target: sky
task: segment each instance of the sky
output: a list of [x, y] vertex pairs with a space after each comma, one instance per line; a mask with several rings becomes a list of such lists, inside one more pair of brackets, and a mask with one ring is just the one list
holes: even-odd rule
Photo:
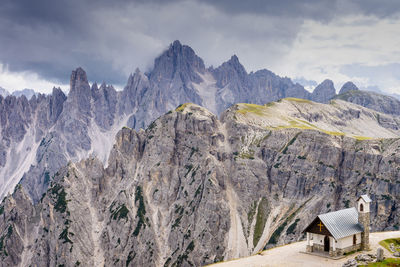
[[204, 60], [206, 66], [218, 66], [235, 54], [248, 72], [266, 68], [281, 76], [287, 76], [302, 84], [309, 90], [325, 79], [333, 80], [338, 91], [345, 81], [351, 80], [361, 88], [393, 94], [400, 94], [400, 1], [394, 0], [299, 0], [295, 1], [281, 0], [135, 0], [131, 1], [125, 0], [57, 0], [0, 0], [0, 86], [10, 91], [29, 88], [48, 94], [54, 85], [68, 91], [70, 71], [80, 66], [85, 69], [91, 82], [105, 82], [121, 89], [125, 85], [129, 75], [138, 67], [143, 71], [151, 70], [155, 58], [159, 55], [176, 39], [189, 46]]

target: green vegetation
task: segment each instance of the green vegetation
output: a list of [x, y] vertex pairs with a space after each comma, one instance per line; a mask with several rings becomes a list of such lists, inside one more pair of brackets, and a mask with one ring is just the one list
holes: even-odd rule
[[359, 266], [374, 267], [386, 267], [384, 266], [392, 267], [396, 267], [400, 266], [400, 259], [392, 258], [388, 258], [380, 262], [376, 262], [370, 263], [367, 265], [361, 265]]
[[73, 235], [73, 233], [69, 233], [69, 231], [68, 233], [69, 227], [66, 227], [61, 233], [59, 236], [60, 241], [61, 239], [65, 240], [63, 241], [63, 245], [65, 243], [69, 243], [73, 244], [73, 243], [70, 239], [68, 235], [71, 234], [69, 235]]
[[343, 201], [345, 208], [349, 208], [350, 207], [349, 203], [350, 205], [350, 200], [343, 200]]
[[57, 197], [57, 199], [54, 208], [57, 211], [61, 213], [63, 213], [66, 211], [67, 207], [66, 193], [64, 189], [61, 185], [57, 184], [51, 188], [51, 192], [53, 196]]
[[295, 233], [294, 231], [296, 228], [297, 224], [300, 220], [301, 219], [297, 218], [294, 223], [290, 225], [287, 229], [286, 234], [289, 235]]
[[348, 256], [360, 251], [362, 250], [359, 249], [357, 250], [355, 250], [347, 252], [344, 253], [345, 256]]
[[1, 216], [4, 212], [4, 206], [0, 206], [0, 214]]
[[199, 193], [200, 195], [200, 193], [202, 189], [202, 185], [200, 184], [196, 190], [194, 197], [195, 199]]
[[287, 217], [285, 221], [277, 228], [271, 236], [267, 244], [277, 244], [279, 238], [282, 232], [286, 226], [305, 205], [306, 203], [312, 199], [311, 197]]
[[135, 200], [135, 205], [138, 201], [139, 203], [139, 205], [138, 210], [136, 215], [139, 219], [136, 227], [133, 233], [134, 236], [138, 236], [139, 232], [142, 227], [145, 228], [145, 215], [146, 213], [144, 201], [141, 187], [139, 186], [136, 187]]
[[185, 179], [187, 176], [193, 168], [193, 165], [191, 164], [187, 164], [189, 165], [185, 165], [184, 167], [187, 171], [185, 175], [184, 174]]
[[255, 200], [250, 207], [250, 209], [247, 215], [248, 215], [248, 224], [250, 225], [252, 223], [256, 210], [257, 206], [257, 202]]
[[[390, 244], [393, 243], [395, 247], [398, 246], [400, 246], [400, 238], [393, 238], [389, 239], [386, 239], [379, 242], [379, 244], [389, 251], [390, 252], [391, 252], [389, 248]], [[400, 253], [400, 250], [396, 250], [399, 251]]]
[[157, 125], [155, 121], [154, 121], [148, 126], [147, 130], [149, 131], [152, 131]]
[[194, 154], [194, 153], [199, 151], [198, 147], [191, 147], [191, 152], [189, 158], [190, 160], [191, 158]]
[[7, 237], [10, 237], [11, 236], [13, 232], [13, 228], [12, 225], [9, 225], [7, 232]]
[[367, 140], [371, 140], [374, 138], [362, 136], [351, 136], [354, 138], [359, 141]]
[[242, 114], [253, 113], [260, 116], [266, 115], [267, 106], [263, 106], [254, 104], [239, 104], [241, 109], [237, 110], [238, 113]]
[[[178, 256], [176, 261], [171, 265], [174, 266], [182, 266], [182, 263], [185, 261], [187, 261], [190, 266], [195, 266], [189, 261], [188, 260], [188, 255], [194, 250], [195, 244], [194, 246], [194, 241], [191, 241], [187, 247], [184, 253], [183, 254]], [[164, 263], [167, 264], [167, 263], [168, 262]]]
[[242, 152], [239, 156], [240, 158], [245, 159], [249, 159], [253, 160], [254, 158], [254, 152], [255, 151], [251, 150], [248, 152]]
[[45, 185], [49, 184], [50, 178], [49, 172], [47, 170], [44, 174], [44, 184], [47, 184]]
[[267, 221], [269, 211], [268, 208], [268, 203], [267, 198], [263, 197], [260, 202], [258, 206], [257, 213], [256, 222], [254, 230], [253, 241], [253, 246], [255, 247], [258, 243], [263, 233], [266, 221]]
[[284, 98], [284, 100], [292, 101], [292, 102], [307, 103], [312, 104], [313, 102], [309, 100], [298, 98], [290, 97], [286, 97], [288, 98]]
[[185, 108], [189, 103], [184, 103], [186, 104], [182, 104], [177, 107], [175, 111], [182, 112], [183, 112], [183, 111]]
[[126, 266], [129, 266], [129, 263], [135, 258], [136, 254], [135, 252], [133, 255], [133, 251], [130, 251], [126, 261]]
[[256, 147], [260, 147], [261, 143], [270, 137], [272, 133], [272, 131], [269, 131], [267, 135], [265, 135], [261, 138], [255, 138], [252, 142], [252, 144], [258, 146]]
[[128, 219], [127, 215], [129, 212], [128, 208], [124, 205], [126, 204], [122, 204], [121, 206], [113, 211], [111, 215], [112, 219], [115, 220], [126, 219], [126, 220]]
[[288, 147], [294, 143], [299, 135], [302, 133], [300, 132], [298, 132], [281, 150], [283, 154], [286, 154]]
[[390, 200], [393, 198], [389, 195], [381, 195], [382, 199], [386, 200]]
[[7, 253], [4, 246], [4, 239], [5, 237], [3, 236], [1, 237], [0, 238], [0, 253], [2, 253], [7, 256]]

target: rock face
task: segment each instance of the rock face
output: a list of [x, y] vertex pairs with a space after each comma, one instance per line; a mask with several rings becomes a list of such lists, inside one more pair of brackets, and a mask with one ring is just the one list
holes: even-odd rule
[[[326, 103], [336, 94], [332, 81], [326, 80], [315, 89], [312, 95], [299, 84], [295, 84], [288, 78], [282, 78], [267, 70], [247, 73], [236, 55], [217, 68], [206, 68], [204, 62], [190, 47], [175, 41], [155, 60], [153, 69], [146, 74], [137, 69], [129, 78], [123, 91], [118, 92], [110, 85], [94, 83], [90, 85], [85, 71], [81, 68], [74, 70], [71, 75], [69, 95], [65, 96], [60, 89], [54, 89], [51, 95], [35, 95], [29, 99], [23, 95], [19, 97], [12, 96], [0, 97], [0, 178], [0, 200], [14, 189], [16, 184], [21, 183], [30, 197], [37, 202], [48, 187], [58, 169], [66, 165], [69, 161], [76, 162], [93, 154], [106, 166], [116, 133], [124, 126], [136, 129], [145, 128], [155, 119], [183, 103], [190, 102], [204, 106], [215, 114], [221, 114], [224, 110], [237, 103], [264, 104], [287, 97], [296, 97]], [[383, 112], [393, 114], [400, 113], [400, 102], [391, 100], [387, 105], [387, 97], [383, 102], [375, 98], [343, 97], [354, 91], [350, 91], [340, 96], [349, 101]]]
[[345, 83], [342, 87], [339, 92], [339, 94], [343, 94], [349, 91], [355, 90], [359, 90], [357, 86], [353, 83], [350, 81], [349, 81]]
[[369, 108], [383, 113], [395, 115], [400, 115], [400, 101], [393, 97], [372, 92], [368, 91], [352, 90], [354, 91], [349, 91], [343, 94], [340, 94], [335, 97], [335, 99], [340, 99]]
[[311, 96], [311, 99], [316, 102], [324, 103], [328, 103], [336, 94], [336, 89], [335, 91], [334, 85], [332, 81], [328, 79], [325, 80], [315, 88]]
[[377, 112], [338, 100], [328, 106], [298, 99], [285, 99], [265, 106], [238, 104], [223, 112], [220, 119], [206, 109], [194, 104], [185, 104], [157, 119], [144, 131], [125, 128], [118, 132], [106, 167], [94, 156], [76, 163], [71, 162], [56, 173], [50, 187], [37, 204], [32, 204], [23, 187], [18, 186], [13, 195], [6, 198], [0, 207], [1, 266], [27, 265], [139, 266], [195, 266], [257, 253], [259, 249], [301, 239], [304, 227], [318, 214], [355, 205], [356, 196], [367, 194], [371, 196], [371, 231], [393, 229], [399, 221], [400, 171], [398, 118], [379, 113], [386, 123], [376, 119]]
[[13, 190], [16, 184], [21, 181], [27, 193], [36, 203], [45, 191], [57, 170], [69, 161], [77, 161], [94, 153], [105, 165], [116, 133], [124, 126], [136, 129], [145, 128], [157, 117], [185, 102], [191, 102], [205, 106], [215, 113], [219, 113], [235, 103], [244, 102], [262, 104], [288, 96], [309, 98], [309, 93], [301, 86], [293, 83], [287, 78], [281, 78], [266, 70], [248, 74], [235, 56], [217, 68], [206, 69], [202, 60], [190, 47], [175, 41], [155, 61], [152, 71], [144, 74], [138, 69], [129, 77], [127, 85], [122, 92], [117, 92], [112, 86], [104, 84], [99, 86], [95, 83], [90, 87], [85, 71], [81, 68], [74, 70], [71, 75], [69, 95], [65, 96], [60, 89], [55, 89], [52, 95], [35, 95], [30, 99], [23, 95], [19, 97], [10, 96], [6, 98], [0, 97], [1, 122], [0, 145], [0, 177], [4, 177], [0, 182], [0, 199]]

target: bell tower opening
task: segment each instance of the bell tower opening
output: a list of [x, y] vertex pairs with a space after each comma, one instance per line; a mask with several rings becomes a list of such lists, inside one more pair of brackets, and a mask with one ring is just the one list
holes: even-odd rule
[[360, 211], [363, 212], [364, 210], [363, 204], [361, 202], [360, 207]]

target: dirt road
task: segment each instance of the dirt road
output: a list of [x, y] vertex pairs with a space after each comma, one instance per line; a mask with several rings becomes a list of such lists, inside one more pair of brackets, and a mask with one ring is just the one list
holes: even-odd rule
[[[214, 267], [237, 267], [241, 266], [252, 267], [283, 266], [287, 267], [294, 266], [326, 267], [331, 266], [340, 266], [349, 259], [353, 258], [357, 255], [366, 252], [359, 252], [338, 260], [334, 260], [312, 255], [300, 253], [300, 251], [305, 251], [306, 241], [302, 241], [264, 251], [260, 254], [226, 262], [223, 262], [212, 265]], [[376, 254], [377, 247], [382, 247], [378, 244], [381, 240], [389, 238], [400, 238], [400, 231], [394, 231], [390, 232], [378, 232], [370, 234], [370, 245], [371, 249], [370, 253]], [[389, 256], [389, 252], [385, 249], [384, 250], [385, 256]]]

